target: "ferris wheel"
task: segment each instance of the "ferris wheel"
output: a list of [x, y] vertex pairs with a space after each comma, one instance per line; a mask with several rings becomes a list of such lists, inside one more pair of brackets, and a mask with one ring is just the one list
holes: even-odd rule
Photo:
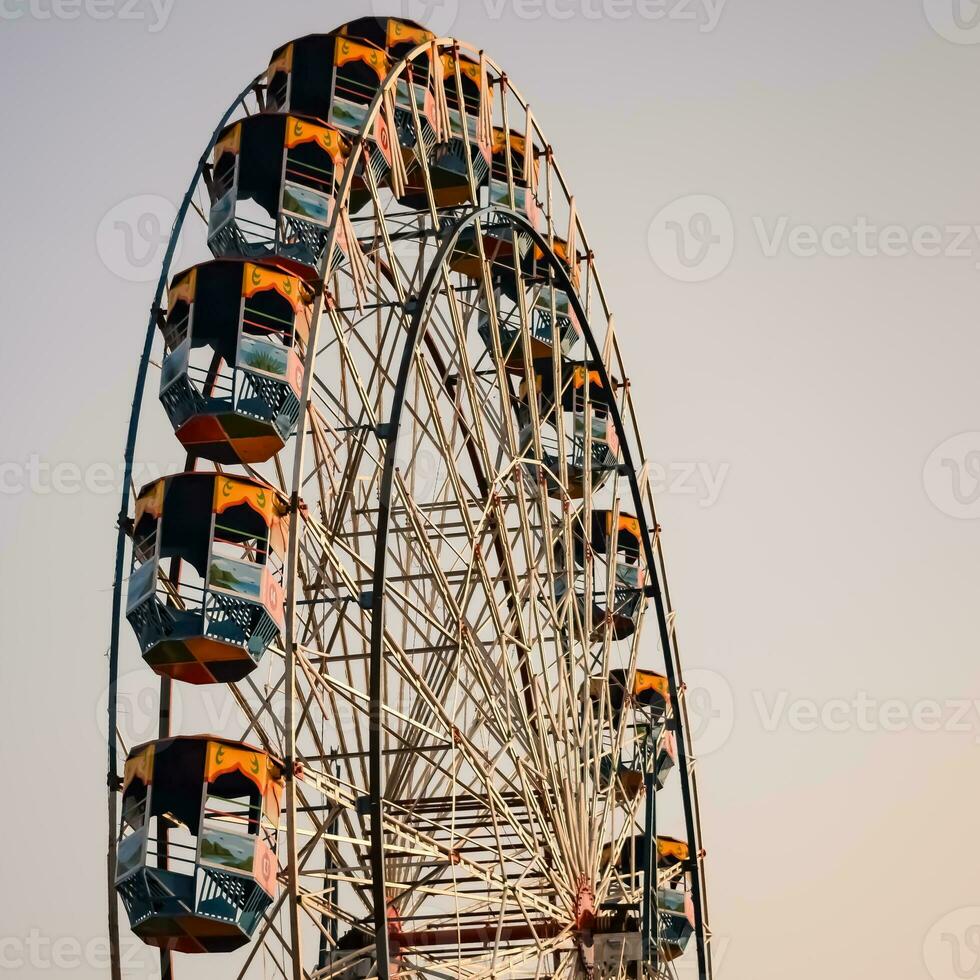
[[[709, 979], [711, 959], [695, 767], [660, 536], [630, 393], [630, 362], [620, 349], [589, 245], [551, 148], [526, 102], [486, 53], [398, 18], [366, 18], [283, 45], [225, 113], [200, 160], [176, 220], [147, 329], [126, 448], [109, 661], [109, 927], [114, 978], [127, 976], [119, 948], [128, 932], [160, 950], [161, 975], [307, 978], [672, 977], [684, 968]], [[128, 664], [160, 675], [159, 738], [129, 745], [119, 730], [117, 679]], [[232, 718], [223, 732], [172, 731], [170, 707], [176, 688], [189, 694], [221, 688], [233, 700]], [[140, 487], [131, 484], [135, 453], [173, 452], [152, 439], [165, 418], [187, 459], [182, 469]], [[170, 269], [177, 246], [201, 259], [184, 270]], [[151, 371], [159, 373], [159, 405], [143, 396]]]

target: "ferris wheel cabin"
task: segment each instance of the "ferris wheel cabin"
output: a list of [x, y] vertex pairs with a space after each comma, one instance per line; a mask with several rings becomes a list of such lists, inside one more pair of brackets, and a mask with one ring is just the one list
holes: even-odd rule
[[[623, 511], [616, 515], [612, 510], [594, 509], [591, 518], [591, 534], [587, 536], [579, 524], [573, 527], [575, 558], [582, 574], [574, 585], [577, 599], [582, 609], [590, 599], [593, 606], [592, 623], [608, 623], [612, 629], [614, 639], [625, 639], [635, 632], [640, 614], [647, 601], [645, 563], [641, 560], [642, 552], [640, 521]], [[612, 585], [612, 606], [608, 604], [609, 585]], [[592, 582], [586, 581], [586, 574], [591, 571]], [[587, 551], [591, 558], [591, 564], [585, 560]]]
[[[639, 934], [631, 945], [635, 951], [642, 947], [643, 938], [656, 950], [656, 960], [670, 962], [682, 955], [695, 928], [695, 918], [690, 879], [691, 855], [687, 842], [668, 836], [656, 836], [656, 863], [649, 860], [655, 849], [650, 845], [655, 836], [651, 832], [634, 836], [623, 843], [615, 868], [624, 884], [640, 884], [642, 897], [640, 908], [624, 906], [613, 887], [606, 911], [633, 930], [650, 930], [646, 938]], [[614, 847], [607, 844], [603, 851], [603, 860], [607, 864], [614, 860]]]
[[221, 464], [265, 462], [282, 449], [295, 429], [302, 390], [304, 354], [309, 335], [313, 291], [302, 279], [278, 268], [235, 259], [206, 262], [176, 275], [169, 286], [167, 314], [160, 324], [165, 346], [159, 395], [179, 441], [189, 452]]
[[[526, 135], [512, 130], [505, 132], [502, 128], [494, 127], [492, 135], [491, 155], [492, 159], [489, 183], [489, 203], [509, 207], [524, 215], [533, 227], [538, 228], [540, 212], [535, 195], [540, 164], [540, 150], [529, 144]], [[514, 200], [510, 199], [509, 174], [514, 183]]]
[[652, 783], [661, 790], [678, 759], [667, 677], [652, 671], [637, 668], [630, 688], [626, 669], [616, 668], [609, 671], [608, 680], [600, 677], [591, 678], [589, 694], [594, 717], [606, 716], [614, 730], [620, 726], [623, 712], [629, 712], [625, 728], [629, 736], [618, 746], [610, 744], [607, 751], [600, 759], [600, 782], [607, 790], [615, 782], [627, 798], [635, 798]]
[[276, 490], [258, 480], [203, 471], [165, 476], [143, 488], [137, 499], [133, 535], [133, 568], [129, 582], [127, 617], [137, 635], [144, 660], [158, 673], [194, 684], [237, 681], [253, 670], [270, 644], [278, 641], [284, 625], [282, 570], [287, 532], [286, 501]]
[[[451, 207], [471, 203], [469, 175], [472, 171], [474, 187], [478, 188], [486, 183], [491, 163], [491, 129], [486, 122], [490, 117], [493, 96], [479, 62], [458, 51], [455, 57], [446, 53], [441, 56], [441, 70], [449, 126], [446, 140], [437, 145], [430, 161], [434, 200], [438, 207]], [[425, 206], [424, 199], [414, 206]]]
[[[431, 48], [407, 65], [396, 83], [393, 115], [396, 133], [403, 160], [410, 175], [414, 171], [417, 179], [421, 155], [428, 160], [437, 140], [438, 127], [434, 94], [433, 54]], [[416, 22], [392, 17], [363, 17], [345, 24], [340, 30], [341, 36], [362, 40], [383, 50], [386, 54], [390, 65], [395, 64], [421, 44], [431, 44], [436, 36]]]
[[302, 276], [309, 276], [322, 258], [348, 152], [348, 143], [336, 128], [299, 114], [263, 113], [245, 118], [226, 127], [215, 144], [210, 188], [211, 206], [208, 229], [208, 245], [214, 255], [276, 260]]
[[117, 840], [115, 885], [135, 934], [148, 944], [185, 953], [226, 953], [247, 943], [277, 891], [277, 835], [284, 782], [281, 765], [263, 751], [243, 743], [205, 735], [171, 738], [147, 743], [129, 751], [123, 777], [121, 818]]
[[[308, 35], [278, 48], [273, 54], [266, 74], [267, 110], [278, 113], [296, 113], [321, 121], [345, 137], [345, 142], [359, 137], [376, 95], [390, 68], [390, 59], [384, 50], [368, 40], [349, 36], [346, 27], [332, 33]], [[374, 181], [380, 185], [392, 170], [392, 143], [397, 141], [397, 135], [390, 132], [387, 112], [377, 113], [366, 148], [366, 160]], [[366, 180], [362, 174], [354, 174], [351, 185], [351, 211], [357, 211], [370, 197]]]
[[[552, 496], [561, 495], [560, 481], [556, 479], [561, 470], [562, 457], [567, 468], [569, 496], [580, 500], [585, 493], [587, 472], [594, 490], [601, 486], [619, 464], [620, 451], [613, 413], [615, 401], [614, 389], [607, 388], [597, 367], [591, 364], [563, 361], [559, 392], [555, 391], [554, 376], [551, 359], [535, 361], [533, 390], [524, 380], [521, 385], [518, 414], [522, 429], [523, 454], [533, 456], [536, 452], [529, 398], [535, 397], [540, 428], [541, 455], [538, 463], [528, 468], [538, 471], [530, 474], [545, 481]], [[557, 415], [563, 415], [560, 429]]]

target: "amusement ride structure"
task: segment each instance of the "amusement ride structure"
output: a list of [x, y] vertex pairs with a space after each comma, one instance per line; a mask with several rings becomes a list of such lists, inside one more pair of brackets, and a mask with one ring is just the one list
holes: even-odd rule
[[[694, 761], [660, 539], [628, 379], [592, 253], [553, 153], [528, 105], [486, 53], [403, 20], [370, 17], [283, 45], [228, 109], [205, 150], [178, 214], [149, 320], [126, 447], [109, 662], [109, 928], [114, 979], [128, 974], [120, 950], [129, 932], [160, 951], [161, 976], [324, 978], [671, 977], [686, 967], [708, 980], [711, 962]], [[160, 681], [159, 738], [128, 746], [119, 735], [118, 677], [141, 659]], [[191, 695], [219, 687], [235, 705], [227, 732], [172, 732], [170, 710], [177, 687]], [[181, 471], [131, 487], [134, 456], [168, 421], [186, 459]], [[202, 260], [182, 270], [170, 269], [177, 246]], [[149, 371], [159, 372], [159, 402], [143, 398]]]

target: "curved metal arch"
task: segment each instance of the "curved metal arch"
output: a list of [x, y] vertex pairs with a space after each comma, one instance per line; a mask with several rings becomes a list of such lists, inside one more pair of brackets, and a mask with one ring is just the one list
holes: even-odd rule
[[[460, 218], [444, 237], [424, 281], [420, 295], [414, 298], [414, 309], [405, 340], [385, 436], [387, 440], [383, 473], [379, 488], [378, 521], [372, 589], [372, 610], [370, 668], [370, 773], [371, 853], [378, 980], [390, 980], [384, 865], [381, 676], [384, 654], [384, 606], [386, 583], [386, 549], [398, 436], [409, 373], [420, 339], [422, 319], [431, 301], [438, 294], [437, 277], [442, 276], [447, 256], [466, 227], [493, 213], [505, 216], [513, 227], [521, 227], [547, 256], [560, 286], [568, 295], [578, 319], [591, 357], [596, 361], [603, 386], [609, 391], [610, 381], [582, 302], [569, 277], [546, 240], [520, 212], [494, 205], [472, 209]], [[644, 511], [643, 500], [624, 424], [618, 408], [613, 402], [611, 413], [623, 453], [623, 463], [640, 524], [644, 551], [654, 583], [653, 593], [671, 698], [680, 713], [680, 684], [673, 662], [666, 609], [649, 528]], [[696, 938], [700, 980], [711, 980], [711, 951], [707, 942], [706, 902], [703, 891], [703, 864], [698, 823], [692, 810], [692, 775], [689, 769], [689, 732], [686, 718], [680, 716], [681, 736], [678, 740], [678, 756], [687, 831], [695, 859], [692, 865], [693, 898], [697, 923]]]

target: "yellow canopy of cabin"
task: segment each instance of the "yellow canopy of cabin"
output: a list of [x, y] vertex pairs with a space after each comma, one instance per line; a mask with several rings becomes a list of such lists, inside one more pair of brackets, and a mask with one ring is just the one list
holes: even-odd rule
[[293, 55], [293, 44], [289, 43], [271, 60], [266, 72], [266, 81], [270, 80], [279, 70], [288, 73], [292, 71]]
[[414, 26], [394, 18], [389, 18], [387, 24], [386, 45], [389, 47], [408, 42], [418, 45], [435, 39], [435, 34], [423, 28]]
[[336, 41], [335, 52], [335, 64], [338, 68], [350, 62], [359, 60], [374, 70], [381, 81], [387, 75], [389, 63], [386, 53], [373, 45], [358, 42], [343, 36], [339, 36]]
[[215, 475], [213, 505], [215, 514], [220, 514], [232, 507], [246, 504], [262, 516], [269, 528], [280, 519], [286, 511], [277, 493], [269, 487], [255, 484], [219, 474]]
[[290, 149], [308, 142], [315, 142], [330, 155], [336, 164], [342, 163], [346, 157], [348, 148], [346, 142], [339, 132], [333, 128], [293, 116], [288, 116], [287, 121], [285, 139], [285, 146]]
[[276, 780], [282, 778], [278, 768], [265, 753], [247, 746], [233, 746], [224, 742], [208, 740], [204, 778], [206, 782], [210, 784], [223, 775], [238, 771], [254, 783], [264, 797], [270, 779]]
[[213, 158], [216, 163], [225, 152], [235, 155], [239, 154], [241, 143], [241, 121], [228, 128], [215, 145], [213, 153]]
[[146, 785], [150, 784], [152, 777], [155, 745], [149, 744], [137, 754], [126, 760], [124, 769], [123, 786], [124, 792], [133, 780], [138, 777]]
[[165, 479], [162, 478], [144, 487], [137, 498], [135, 508], [135, 523], [138, 524], [144, 515], [148, 514], [157, 520], [162, 515], [165, 490]]
[[[618, 517], [617, 528], [619, 532], [626, 532], [634, 537], [639, 541], [641, 537], [641, 532], [639, 520], [631, 515], [620, 513]], [[607, 511], [605, 518], [605, 530], [607, 535], [611, 535], [612, 531], [613, 515], [612, 511]]]
[[665, 859], [670, 858], [683, 863], [689, 859], [689, 846], [687, 843], [671, 837], [666, 836], [658, 837], [658, 855], [660, 859]]
[[597, 369], [591, 369], [587, 371], [583, 365], [578, 365], [574, 367], [570, 381], [571, 385], [575, 390], [584, 387], [587, 376], [590, 387], [594, 387], [600, 389], [604, 388], [601, 376]]
[[635, 673], [633, 692], [634, 696], [638, 696], [644, 692], [650, 690], [657, 692], [666, 700], [669, 696], [669, 684], [666, 677], [655, 672], [637, 669]]
[[280, 270], [268, 268], [245, 262], [243, 272], [242, 295], [246, 298], [251, 298], [257, 293], [273, 289], [288, 301], [296, 314], [309, 303], [311, 296], [309, 291], [298, 277], [291, 275]]
[[197, 272], [196, 266], [176, 276], [168, 291], [168, 309], [172, 310], [177, 302], [183, 301], [189, 304], [193, 302], [196, 294]]
[[[481, 67], [480, 62], [471, 60], [460, 56], [456, 61], [458, 61], [461, 75], [467, 78], [479, 87], [481, 84]], [[443, 69], [447, 78], [453, 77], [455, 72], [454, 63], [454, 58], [452, 54], [442, 54]]]

